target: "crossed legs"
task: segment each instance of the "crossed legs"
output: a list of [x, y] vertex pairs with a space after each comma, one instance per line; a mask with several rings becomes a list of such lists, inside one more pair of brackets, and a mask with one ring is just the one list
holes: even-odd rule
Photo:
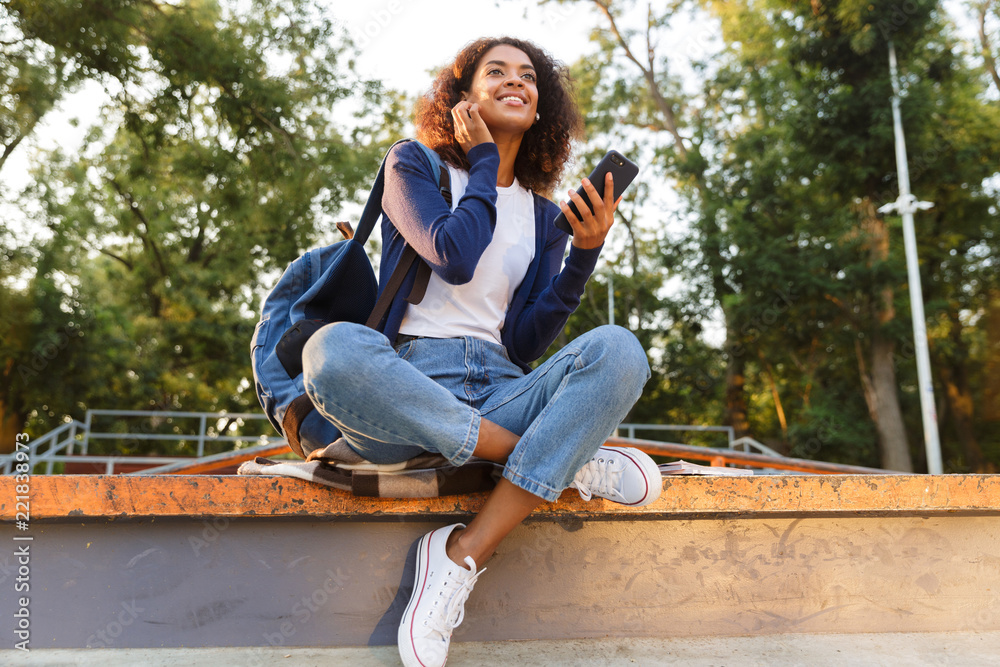
[[[473, 518], [465, 529], [456, 529], [449, 536], [446, 549], [449, 558], [456, 563], [463, 563], [466, 556], [471, 556], [477, 564], [483, 563], [494, 553], [500, 542], [540, 504], [544, 502], [542, 498], [519, 487], [506, 479], [501, 479], [489, 496], [478, 514]], [[482, 418], [474, 456], [504, 465], [520, 439], [515, 433]]]
[[[473, 455], [505, 465], [504, 476], [470, 525], [449, 535], [448, 556], [458, 564], [468, 555], [481, 564], [492, 554], [503, 538], [542, 502], [554, 500], [592, 456], [633, 405], [649, 375], [645, 354], [634, 335], [619, 327], [602, 326], [578, 338], [526, 376], [510, 362], [498, 346], [474, 340], [417, 341], [397, 353], [382, 334], [357, 324], [339, 323], [320, 329], [304, 347], [304, 386], [320, 413], [336, 424], [351, 445], [371, 462], [386, 463], [405, 460], [424, 450], [437, 451], [459, 466]], [[467, 405], [461, 398], [485, 386], [484, 402]]]
[[[464, 618], [464, 604], [484, 564], [507, 535], [542, 502], [555, 500], [571, 481], [585, 498], [594, 494], [631, 504], [645, 504], [659, 495], [659, 472], [650, 458], [642, 466], [633, 452], [607, 450], [595, 457], [596, 452], [638, 398], [650, 372], [643, 349], [629, 332], [617, 327], [601, 327], [578, 338], [526, 376], [498, 345], [473, 339], [414, 340], [396, 350], [382, 334], [347, 322], [320, 329], [303, 349], [304, 385], [318, 411], [336, 425], [350, 445], [368, 460], [379, 463], [400, 462], [426, 450], [439, 452], [455, 465], [463, 465], [472, 455], [504, 465], [504, 475], [471, 522], [436, 529], [423, 536], [418, 544], [413, 593], [400, 621], [397, 640], [402, 660], [408, 666], [444, 666], [452, 632]], [[620, 491], [630, 485], [643, 490], [631, 501]]]

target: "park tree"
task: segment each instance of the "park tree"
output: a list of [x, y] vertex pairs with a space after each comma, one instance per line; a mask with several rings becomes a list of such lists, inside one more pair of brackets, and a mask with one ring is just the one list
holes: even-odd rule
[[1000, 38], [1000, 3], [996, 0], [975, 0], [969, 4], [973, 11], [977, 28], [978, 44], [985, 72], [989, 77], [994, 87], [994, 93], [1000, 93], [1000, 75], [997, 62], [1000, 57], [1000, 44], [997, 43]]
[[[21, 201], [35, 228], [46, 230], [35, 241], [5, 251], [19, 260], [0, 283], [3, 299], [17, 304], [17, 313], [3, 309], [3, 328], [19, 335], [4, 341], [5, 376], [0, 404], [19, 421], [34, 416], [39, 429], [66, 415], [78, 416], [87, 407], [158, 409], [245, 410], [256, 405], [250, 380], [249, 347], [260, 296], [289, 261], [316, 242], [334, 240], [333, 215], [368, 182], [386, 145], [400, 134], [399, 99], [353, 74], [351, 45], [319, 4], [307, 3], [198, 1], [189, 3], [97, 1], [78, 6], [56, 1], [10, 1], [4, 3], [4, 48], [23, 54], [15, 80], [29, 79], [59, 60], [69, 82], [84, 78], [102, 85], [110, 99], [78, 155], [52, 152], [39, 161]], [[32, 129], [16, 104], [0, 123], [8, 148]]]
[[708, 419], [734, 424], [738, 435], [746, 435], [744, 396], [734, 392], [722, 413], [713, 409], [727, 394], [717, 381], [720, 371], [725, 375], [726, 364], [700, 339], [701, 323], [712, 315], [713, 299], [697, 297], [711, 291], [719, 273], [701, 272], [677, 292], [677, 284], [668, 284], [668, 278], [680, 275], [672, 262], [681, 255], [669, 248], [675, 223], [685, 218], [672, 194], [663, 198], [661, 183], [668, 182], [680, 192], [698, 192], [703, 184], [704, 161], [689, 134], [690, 113], [698, 102], [686, 96], [680, 71], [671, 70], [670, 55], [657, 50], [655, 42], [668, 32], [673, 3], [659, 14], [650, 9], [644, 29], [637, 29], [622, 18], [633, 11], [635, 3], [582, 2], [572, 3], [594, 11], [597, 26], [592, 34], [595, 52], [574, 64], [572, 70], [590, 139], [578, 161], [581, 177], [611, 147], [617, 148], [643, 167], [636, 185], [631, 188], [619, 210], [618, 222], [602, 255], [607, 261], [605, 268], [591, 279], [581, 306], [568, 325], [574, 333], [608, 321], [609, 279], [613, 289], [616, 323], [629, 327], [650, 352], [653, 376], [629, 419], [657, 423], [690, 424]]
[[72, 90], [81, 79], [80, 71], [70, 63], [61, 51], [47, 48], [44, 44], [26, 37], [15, 24], [8, 2], [3, 2], [0, 6], [0, 44], [3, 55], [0, 65], [0, 106], [5, 111], [0, 117], [0, 172], [15, 149], [24, 141], [53, 106], [68, 90]]
[[[810, 6], [780, 3], [715, 3], [728, 42], [741, 45], [732, 72], [742, 76], [743, 107], [764, 122], [752, 122], [744, 137], [766, 136], [769, 148], [780, 153], [791, 170], [763, 169], [755, 179], [778, 190], [802, 190], [788, 221], [809, 220], [799, 231], [824, 242], [810, 247], [821, 252], [798, 260], [819, 290], [803, 300], [830, 334], [840, 334], [834, 353], [854, 351], [865, 402], [879, 438], [882, 467], [909, 470], [908, 440], [897, 388], [913, 382], [914, 360], [900, 231], [897, 219], [881, 217], [875, 209], [897, 198], [886, 46], [891, 38], [901, 56], [905, 94], [903, 112], [914, 192], [936, 203], [934, 210], [920, 214], [919, 253], [938, 391], [946, 397], [958, 459], [979, 468], [984, 460], [973, 433], [967, 351], [962, 315], [980, 311], [984, 284], [991, 282], [981, 265], [997, 226], [995, 199], [986, 187], [999, 162], [996, 108], [983, 102], [976, 76], [967, 66], [959, 43], [936, 3], [908, 3], [903, 9], [892, 3], [814, 3]], [[762, 144], [733, 161], [749, 164], [765, 151]], [[914, 392], [909, 392], [907, 414], [918, 414]], [[823, 300], [836, 307], [823, 313]]]
[[[996, 109], [983, 102], [982, 91], [943, 12], [935, 2], [739, 2], [669, 3], [667, 7], [645, 6], [645, 19], [627, 30], [625, 17], [636, 5], [593, 0], [600, 27], [594, 32], [596, 54], [579, 65], [582, 76], [596, 82], [586, 97], [592, 130], [632, 138], [639, 155], [651, 155], [658, 174], [681, 193], [689, 222], [687, 233], [663, 236], [663, 264], [691, 288], [672, 295], [688, 305], [673, 308], [664, 340], [665, 350], [707, 309], [720, 313], [727, 333], [716, 364], [706, 363], [707, 379], [724, 385], [704, 393], [705, 401], [724, 401], [724, 421], [786, 452], [912, 470], [909, 430], [919, 429], [914, 390], [899, 391], [915, 384], [904, 266], [898, 220], [879, 215], [876, 208], [897, 198], [886, 42], [892, 38], [904, 66], [904, 112], [915, 193], [941, 204], [922, 220], [920, 256], [929, 317], [941, 323], [930, 327], [940, 392], [954, 432], [960, 432], [956, 469], [981, 461], [970, 411], [977, 367], [968, 351], [978, 332], [967, 325], [983, 308], [996, 229], [996, 201], [987, 184], [996, 170]], [[717, 20], [719, 43], [704, 29], [670, 40], [685, 11], [704, 12], [702, 26]]]

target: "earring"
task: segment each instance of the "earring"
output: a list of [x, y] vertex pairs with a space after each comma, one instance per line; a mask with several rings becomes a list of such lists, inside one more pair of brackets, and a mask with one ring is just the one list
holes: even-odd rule
[[540, 114], [538, 113], [537, 112], [535, 116], [535, 120], [537, 123], [540, 119]]

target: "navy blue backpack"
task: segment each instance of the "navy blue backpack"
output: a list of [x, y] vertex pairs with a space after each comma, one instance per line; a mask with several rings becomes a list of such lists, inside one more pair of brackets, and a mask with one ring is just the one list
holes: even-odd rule
[[[317, 411], [305, 393], [302, 375], [302, 349], [309, 337], [330, 322], [350, 321], [378, 329], [400, 285], [414, 262], [418, 262], [416, 282], [407, 299], [412, 303], [419, 303], [430, 275], [430, 267], [408, 246], [379, 298], [375, 273], [363, 248], [381, 215], [385, 163], [383, 159], [355, 234], [347, 223], [337, 223], [346, 240], [309, 251], [292, 262], [266, 298], [251, 343], [251, 357], [256, 393], [270, 422], [287, 440], [291, 449], [304, 458], [313, 450], [325, 447], [340, 437], [338, 429]], [[449, 172], [434, 151], [418, 143], [431, 165], [440, 175], [439, 185], [443, 196], [451, 204]]]

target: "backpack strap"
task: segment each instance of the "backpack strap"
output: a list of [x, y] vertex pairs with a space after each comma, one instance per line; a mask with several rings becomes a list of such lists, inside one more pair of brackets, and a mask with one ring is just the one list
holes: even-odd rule
[[[407, 302], [415, 304], [422, 300], [431, 274], [430, 266], [421, 259], [412, 247], [407, 243], [400, 260], [383, 289], [366, 324], [370, 328], [377, 328], [386, 314], [399, 289], [414, 263], [417, 262], [417, 272], [414, 285], [407, 297]], [[291, 449], [301, 457], [305, 459], [299, 436], [301, 425], [315, 407], [307, 394], [301, 394], [287, 406], [282, 422], [282, 430]], [[364, 246], [382, 212], [381, 204], [384, 191], [385, 158], [380, 168], [361, 217], [357, 231], [353, 235], [352, 239]], [[437, 153], [421, 143], [416, 142], [427, 158], [432, 169], [437, 166], [439, 174], [439, 188], [447, 203], [451, 206], [450, 174]], [[398, 144], [409, 140], [402, 140], [391, 146], [390, 151]]]
[[[419, 260], [417, 271], [413, 287], [406, 298], [407, 302], [411, 304], [419, 304], [423, 298], [432, 272], [429, 265], [425, 261]], [[452, 204], [452, 193], [450, 187], [450, 174], [435, 152], [420, 144], [431, 159], [432, 165], [437, 164], [439, 171], [439, 190], [450, 208]]]
[[[384, 192], [385, 164], [389, 153], [398, 145], [412, 140], [404, 139], [394, 143], [387, 153], [381, 164], [353, 238], [362, 244], [366, 243], [382, 213], [381, 205]], [[427, 159], [432, 169], [437, 167], [439, 171], [439, 189], [450, 207], [452, 201], [452, 194], [450, 188], [450, 176], [447, 169], [436, 152], [419, 142], [414, 141], [421, 149]]]
[[380, 165], [378, 172], [359, 222], [357, 230], [354, 232], [353, 239], [363, 245], [366, 243], [375, 225], [382, 213], [381, 205], [384, 192], [385, 166], [389, 154], [396, 146], [410, 140], [404, 139], [393, 143]]
[[[399, 289], [414, 263], [417, 262], [417, 271], [413, 287], [406, 298], [408, 303], [419, 304], [425, 294], [431, 273], [429, 265], [421, 259], [413, 248], [407, 244], [398, 263], [383, 289], [366, 324], [370, 328], [377, 328], [385, 317]], [[432, 168], [437, 166], [439, 174], [439, 189], [450, 208], [452, 201], [449, 172], [436, 152], [419, 142], [416, 142], [430, 162]], [[379, 190], [379, 212], [381, 212], [381, 194], [384, 190], [384, 162], [376, 184]], [[361, 224], [355, 238], [361, 234], [365, 220], [363, 215]], [[371, 197], [366, 208], [366, 214], [371, 202]], [[372, 196], [376, 193], [374, 186]]]
[[308, 395], [304, 393], [293, 400], [287, 407], [282, 422], [282, 430], [291, 450], [304, 459], [307, 456], [302, 449], [299, 435], [301, 426], [307, 416], [316, 408]]

